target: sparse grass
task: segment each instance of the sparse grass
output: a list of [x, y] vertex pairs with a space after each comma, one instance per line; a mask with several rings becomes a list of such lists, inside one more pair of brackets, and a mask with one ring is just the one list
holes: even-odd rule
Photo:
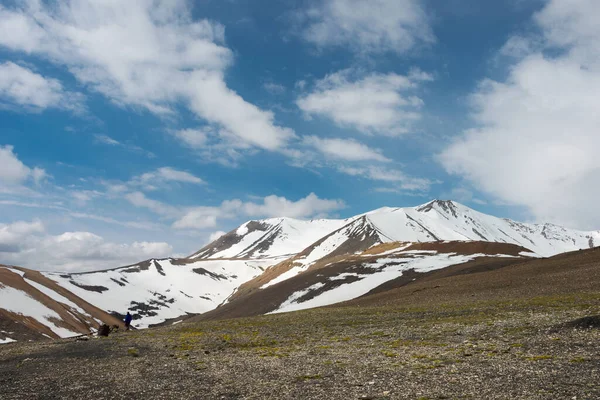
[[[596, 359], [592, 356], [586, 358], [589, 343], [595, 344], [599, 338], [597, 331], [548, 331], [552, 327], [588, 314], [590, 305], [600, 306], [600, 296], [570, 296], [539, 298], [530, 301], [493, 302], [489, 301], [470, 304], [445, 304], [425, 307], [323, 308], [294, 313], [228, 320], [207, 321], [121, 335], [97, 342], [118, 346], [120, 354], [138, 357], [137, 349], [142, 349], [144, 358], [135, 361], [142, 363], [148, 359], [157, 362], [150, 370], [168, 365], [174, 377], [187, 368], [193, 373], [191, 380], [228, 386], [219, 393], [239, 393], [246, 396], [245, 385], [252, 385], [252, 398], [267, 398], [277, 392], [264, 389], [286, 384], [286, 390], [298, 390], [292, 398], [327, 398], [343, 385], [350, 398], [358, 398], [367, 394], [373, 398], [387, 398], [381, 394], [390, 388], [411, 384], [419, 390], [406, 391], [406, 398], [440, 399], [440, 393], [449, 393], [448, 398], [479, 398], [458, 395], [460, 376], [479, 376], [471, 381], [480, 390], [503, 381], [497, 374], [499, 370], [521, 373], [528, 379], [518, 380], [518, 385], [530, 385], [528, 391], [505, 393], [505, 387], [497, 388], [500, 398], [522, 398], [517, 393], [534, 393], [530, 398], [573, 398], [558, 390], [560, 383], [553, 384], [551, 396], [537, 397], [540, 372], [554, 374], [567, 382], [577, 379], [586, 383], [586, 372]], [[590, 392], [577, 398], [599, 398], [600, 386], [588, 388], [584, 386]], [[574, 300], [585, 298], [585, 311]], [[582, 347], [572, 348], [573, 336]], [[135, 348], [137, 355], [129, 354], [128, 348]], [[564, 387], [571, 391], [575, 386], [565, 383]], [[26, 361], [18, 370], [29, 368]], [[426, 379], [428, 391], [421, 389]], [[311, 392], [321, 387], [323, 392]]]
[[582, 363], [588, 361], [588, 359], [583, 357], [575, 357], [569, 360], [571, 361], [569, 362], [574, 363]]
[[127, 354], [132, 357], [139, 357], [139, 351], [135, 348], [130, 348], [127, 350]]

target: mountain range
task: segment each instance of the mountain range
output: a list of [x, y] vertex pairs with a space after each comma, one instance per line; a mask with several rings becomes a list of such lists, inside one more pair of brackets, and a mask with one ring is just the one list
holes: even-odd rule
[[86, 273], [39, 272], [12, 266], [0, 266], [0, 343], [19, 340], [66, 337], [93, 332], [100, 324], [119, 325], [123, 314], [129, 310], [134, 316], [133, 325], [138, 328], [176, 322], [198, 314], [200, 318], [220, 318], [292, 311], [337, 303], [418, 280], [420, 276], [434, 270], [486, 260], [493, 262], [517, 261], [551, 256], [561, 253], [600, 246], [600, 231], [580, 231], [549, 224], [527, 224], [484, 214], [453, 201], [435, 200], [416, 207], [400, 208], [382, 208], [346, 219], [317, 219], [306, 221], [289, 218], [274, 218], [247, 222], [185, 258], [152, 259], [128, 266]]

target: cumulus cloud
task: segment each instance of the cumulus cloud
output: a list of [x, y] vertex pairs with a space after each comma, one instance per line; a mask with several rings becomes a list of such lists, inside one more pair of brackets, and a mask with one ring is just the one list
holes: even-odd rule
[[392, 52], [402, 54], [423, 43], [431, 43], [435, 41], [422, 1], [418, 0], [373, 0], [369, 1], [355, 0], [324, 0], [314, 2], [313, 6], [302, 12], [300, 16], [304, 23], [302, 37], [307, 41], [315, 44], [320, 48], [344, 46], [349, 48], [358, 53], [371, 53]]
[[19, 65], [11, 62], [6, 62], [0, 65], [0, 105], [4, 105], [18, 110], [36, 112], [49, 108], [54, 108], [67, 109], [76, 112], [82, 112], [84, 107], [82, 102], [84, 97], [80, 94], [66, 91], [58, 80], [45, 77]]
[[10, 224], [0, 224], [0, 263], [9, 264], [14, 264], [35, 269], [62, 271], [78, 271], [94, 270], [130, 264], [144, 259], [166, 257], [172, 253], [172, 247], [167, 243], [157, 242], [112, 243], [99, 236], [89, 232], [68, 232], [58, 235], [45, 234], [44, 225], [39, 221], [28, 222], [20, 221]]
[[288, 198], [273, 195], [263, 198], [261, 202], [244, 202], [238, 199], [226, 200], [217, 207], [196, 207], [188, 209], [172, 226], [176, 229], [202, 229], [216, 227], [218, 219], [230, 219], [240, 217], [262, 218], [267, 217], [280, 217], [307, 218], [326, 215], [334, 211], [344, 208], [346, 204], [341, 200], [322, 199], [313, 193], [296, 201], [286, 199]]
[[43, 223], [38, 220], [30, 222], [20, 221], [10, 224], [0, 224], [0, 253], [10, 253], [19, 251], [21, 244], [25, 241], [27, 237], [33, 234], [43, 233], [45, 229]]
[[224, 128], [237, 138], [259, 148], [274, 150], [284, 145], [294, 134], [293, 130], [275, 125], [273, 114], [247, 102], [227, 86], [224, 80], [225, 69], [232, 63], [232, 53], [224, 44], [224, 26], [208, 20], [193, 21], [189, 2], [185, 0], [134, 1], [136, 2], [68, 0], [59, 4], [27, 0], [12, 7], [0, 6], [0, 46], [38, 56], [66, 67], [80, 83], [104, 95], [118, 105], [139, 107], [161, 115], [174, 113], [174, 104], [183, 104], [209, 123]]
[[173, 223], [172, 227], [176, 229], [187, 229], [200, 230], [217, 227], [217, 216], [219, 215], [223, 218], [227, 218], [227, 215], [221, 214], [219, 209], [214, 207], [196, 207], [186, 212], [183, 216]]
[[129, 182], [116, 184], [115, 183], [105, 182], [105, 186], [113, 193], [124, 192], [130, 190], [136, 191], [139, 190], [153, 191], [164, 187], [170, 183], [181, 183], [199, 185], [205, 184], [205, 181], [198, 177], [186, 171], [179, 170], [169, 167], [162, 167], [153, 171], [147, 172], [138, 176], [133, 177]]
[[473, 112], [478, 125], [462, 134], [438, 157], [448, 172], [462, 176], [480, 189], [507, 203], [527, 207], [536, 219], [593, 229], [600, 227], [600, 213], [596, 202], [600, 195], [600, 160], [596, 151], [600, 146], [600, 112], [600, 26], [597, 22], [600, 18], [600, 8], [595, 0], [551, 0], [534, 18], [544, 37], [534, 39], [543, 43], [543, 49], [528, 49], [521, 46], [521, 55], [510, 67], [508, 78], [504, 81], [484, 80], [472, 97]]
[[344, 127], [352, 127], [364, 133], [369, 133], [393, 136], [408, 132], [412, 123], [421, 117], [420, 110], [424, 103], [415, 93], [422, 83], [433, 79], [431, 75], [415, 69], [407, 75], [399, 75], [394, 73], [384, 74], [373, 73], [362, 77], [356, 71], [348, 70], [343, 70], [329, 75], [317, 82], [311, 93], [305, 94], [298, 98], [297, 105], [308, 116], [319, 116], [331, 119], [338, 125]]
[[327, 157], [348, 161], [375, 161], [386, 162], [390, 160], [382, 155], [381, 149], [373, 149], [364, 144], [352, 139], [328, 138], [321, 138], [314, 136], [307, 136], [302, 139], [304, 143], [320, 152]]
[[173, 132], [174, 136], [186, 145], [191, 148], [195, 149], [199, 149], [203, 148], [207, 144], [208, 138], [209, 133], [211, 132], [211, 128], [204, 128], [200, 129], [184, 129]]
[[30, 180], [37, 184], [44, 180], [47, 176], [45, 170], [37, 167], [31, 168], [27, 166], [21, 161], [18, 158], [14, 151], [14, 146], [6, 145], [4, 146], [0, 146], [0, 190], [3, 187], [16, 187], [24, 184], [29, 180]]
[[280, 217], [305, 218], [322, 216], [345, 207], [345, 203], [340, 200], [336, 200], [322, 199], [313, 193], [310, 193], [307, 197], [294, 201], [289, 200], [283, 197], [273, 195], [265, 197], [262, 203], [255, 203], [249, 202], [242, 205], [243, 214], [252, 217]]

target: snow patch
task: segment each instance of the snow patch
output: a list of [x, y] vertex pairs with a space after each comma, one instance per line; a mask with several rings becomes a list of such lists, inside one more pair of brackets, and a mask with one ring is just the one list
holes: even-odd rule
[[323, 287], [325, 283], [320, 282], [300, 291], [294, 293], [283, 302], [278, 309], [270, 313], [277, 313], [294, 311], [324, 306], [350, 300], [362, 296], [382, 284], [402, 276], [404, 271], [412, 269], [421, 273], [431, 271], [466, 262], [479, 257], [488, 256], [484, 254], [458, 255], [453, 253], [435, 254], [423, 252], [408, 251], [404, 253], [409, 257], [402, 257], [402, 253], [396, 257], [382, 258], [370, 263], [362, 263], [363, 267], [377, 271], [369, 274], [345, 273], [329, 279], [329, 281], [343, 280], [348, 277], [359, 277], [359, 280], [343, 284], [328, 291], [321, 293], [309, 300], [302, 302], [297, 301], [311, 291], [317, 290]]
[[62, 327], [57, 326], [51, 319], [62, 320], [59, 314], [36, 300], [25, 292], [8, 286], [0, 286], [0, 303], [5, 310], [11, 312], [36, 319], [37, 321], [46, 326], [57, 335], [62, 338], [78, 335], [78, 333]]

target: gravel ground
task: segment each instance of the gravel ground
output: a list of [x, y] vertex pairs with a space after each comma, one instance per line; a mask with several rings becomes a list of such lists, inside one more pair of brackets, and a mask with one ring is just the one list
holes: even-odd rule
[[9, 399], [375, 399], [600, 399], [600, 330], [566, 322], [599, 313], [600, 293], [581, 296], [544, 297], [512, 302], [482, 302], [459, 306], [441, 305], [424, 308], [328, 308], [253, 318], [202, 322], [112, 335], [108, 338], [94, 338], [84, 341], [72, 339], [51, 342], [19, 343], [0, 346], [0, 399]]

